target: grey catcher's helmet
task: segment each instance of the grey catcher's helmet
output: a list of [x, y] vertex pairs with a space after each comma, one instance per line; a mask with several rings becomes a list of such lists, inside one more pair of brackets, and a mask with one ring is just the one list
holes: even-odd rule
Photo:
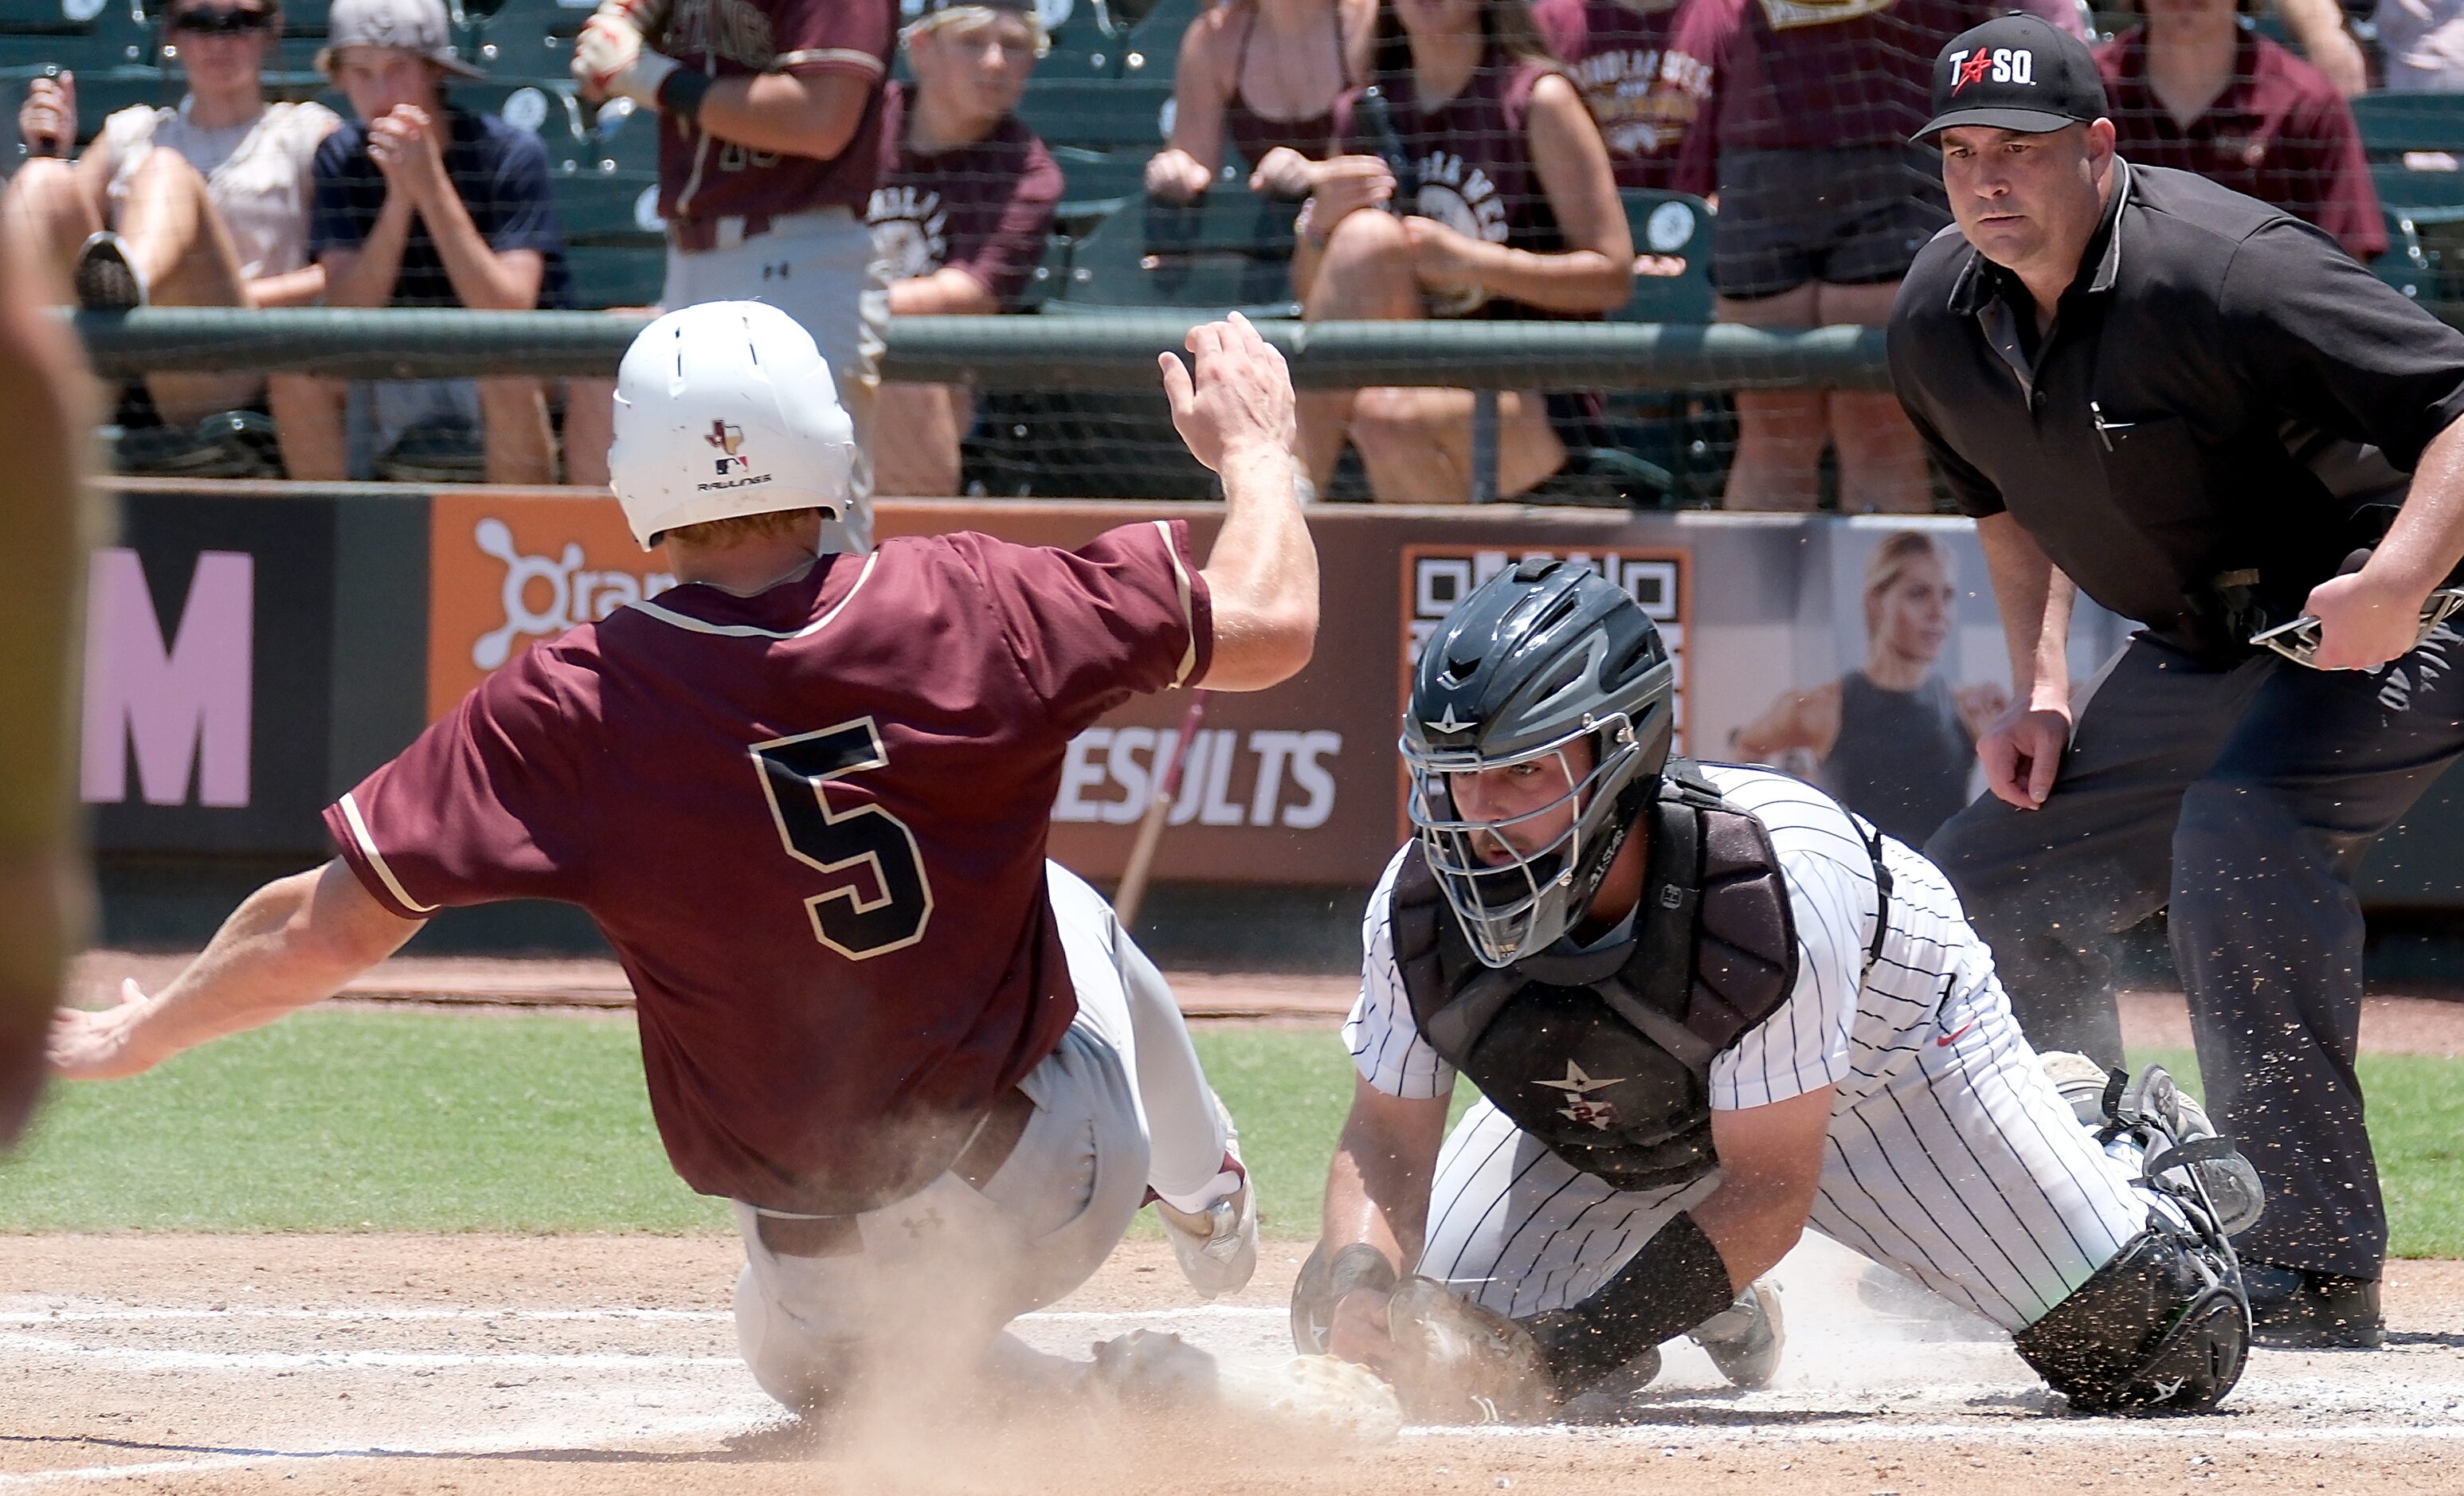
[[[1410, 812], [1430, 867], [1476, 954], [1487, 966], [1502, 967], [1545, 949], [1576, 924], [1639, 815], [1650, 802], [1670, 752], [1673, 729], [1673, 668], [1656, 627], [1631, 596], [1588, 567], [1535, 557], [1499, 573], [1463, 598], [1439, 625], [1416, 663], [1399, 748], [1412, 773]], [[1567, 784], [1565, 795], [1515, 821], [1545, 817], [1572, 801], [1575, 813], [1565, 834], [1532, 854], [1518, 853], [1496, 831], [1514, 823], [1462, 820], [1447, 778], [1555, 756]], [[1594, 764], [1578, 781], [1563, 751], [1584, 737], [1593, 742]], [[1507, 858], [1493, 864], [1480, 855], [1484, 847]]]

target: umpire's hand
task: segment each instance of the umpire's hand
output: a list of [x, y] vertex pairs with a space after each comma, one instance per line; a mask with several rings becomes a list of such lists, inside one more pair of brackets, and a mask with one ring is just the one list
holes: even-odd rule
[[1294, 394], [1285, 358], [1237, 311], [1227, 320], [1193, 327], [1185, 341], [1196, 365], [1195, 377], [1173, 353], [1157, 355], [1176, 428], [1194, 456], [1211, 471], [1222, 473], [1227, 456], [1261, 448], [1287, 454], [1295, 445]]
[[1977, 740], [1976, 751], [1992, 795], [2022, 810], [2040, 808], [2052, 790], [2072, 732], [2072, 718], [2068, 711], [2031, 706], [2023, 701], [2013, 706]]

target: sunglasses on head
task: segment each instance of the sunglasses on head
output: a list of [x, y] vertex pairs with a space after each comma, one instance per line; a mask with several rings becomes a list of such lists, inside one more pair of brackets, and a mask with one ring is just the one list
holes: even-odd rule
[[268, 29], [275, 19], [268, 11], [228, 7], [198, 6], [173, 13], [166, 21], [167, 30], [197, 34], [238, 34]]

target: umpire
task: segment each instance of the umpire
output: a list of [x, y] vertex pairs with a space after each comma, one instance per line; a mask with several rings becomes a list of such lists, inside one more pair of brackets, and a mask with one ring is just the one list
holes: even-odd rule
[[[2213, 1116], [2260, 1170], [2270, 1196], [2264, 1218], [2239, 1240], [2261, 1337], [2312, 1347], [2378, 1345], [2386, 1223], [2355, 1072], [2365, 930], [2352, 881], [2365, 850], [2464, 748], [2464, 636], [2420, 627], [2426, 600], [2464, 554], [2464, 339], [2369, 275], [2320, 231], [2198, 176], [2122, 161], [2094, 61], [2081, 42], [2040, 21], [2012, 14], [1962, 33], [1936, 59], [1927, 141], [1938, 141], [1954, 223], [1921, 253], [1899, 294], [1887, 340], [1897, 390], [1983, 543], [2013, 658], [2015, 705], [1977, 744], [1991, 792], [1947, 824], [1928, 845], [1991, 943], [2022, 1023], [2037, 1045], [2122, 1061], [2109, 951], [2113, 935], [2166, 907]], [[2144, 627], [2076, 697], [2064, 649], [2074, 587]], [[2309, 614], [2308, 666], [2252, 646], [2252, 634]], [[2340, 576], [2349, 553], [2366, 545], [2367, 563]]]

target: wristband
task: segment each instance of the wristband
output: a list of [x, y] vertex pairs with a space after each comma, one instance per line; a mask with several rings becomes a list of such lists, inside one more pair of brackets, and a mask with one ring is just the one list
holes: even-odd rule
[[1561, 1394], [1571, 1395], [1651, 1349], [1728, 1309], [1738, 1296], [1719, 1250], [1688, 1213], [1681, 1213], [1661, 1228], [1621, 1270], [1580, 1305], [1518, 1320], [1535, 1338], [1542, 1361]]
[[1294, 231], [1296, 237], [1317, 250], [1324, 250], [1327, 240], [1326, 235], [1317, 230], [1314, 221], [1314, 207], [1315, 199], [1313, 195], [1304, 200], [1294, 221]]
[[[662, 113], [689, 123], [697, 123], [698, 113], [704, 99], [715, 80], [711, 75], [671, 63], [670, 70], [654, 87], [654, 101]], [[645, 53], [645, 60], [656, 55]]]

